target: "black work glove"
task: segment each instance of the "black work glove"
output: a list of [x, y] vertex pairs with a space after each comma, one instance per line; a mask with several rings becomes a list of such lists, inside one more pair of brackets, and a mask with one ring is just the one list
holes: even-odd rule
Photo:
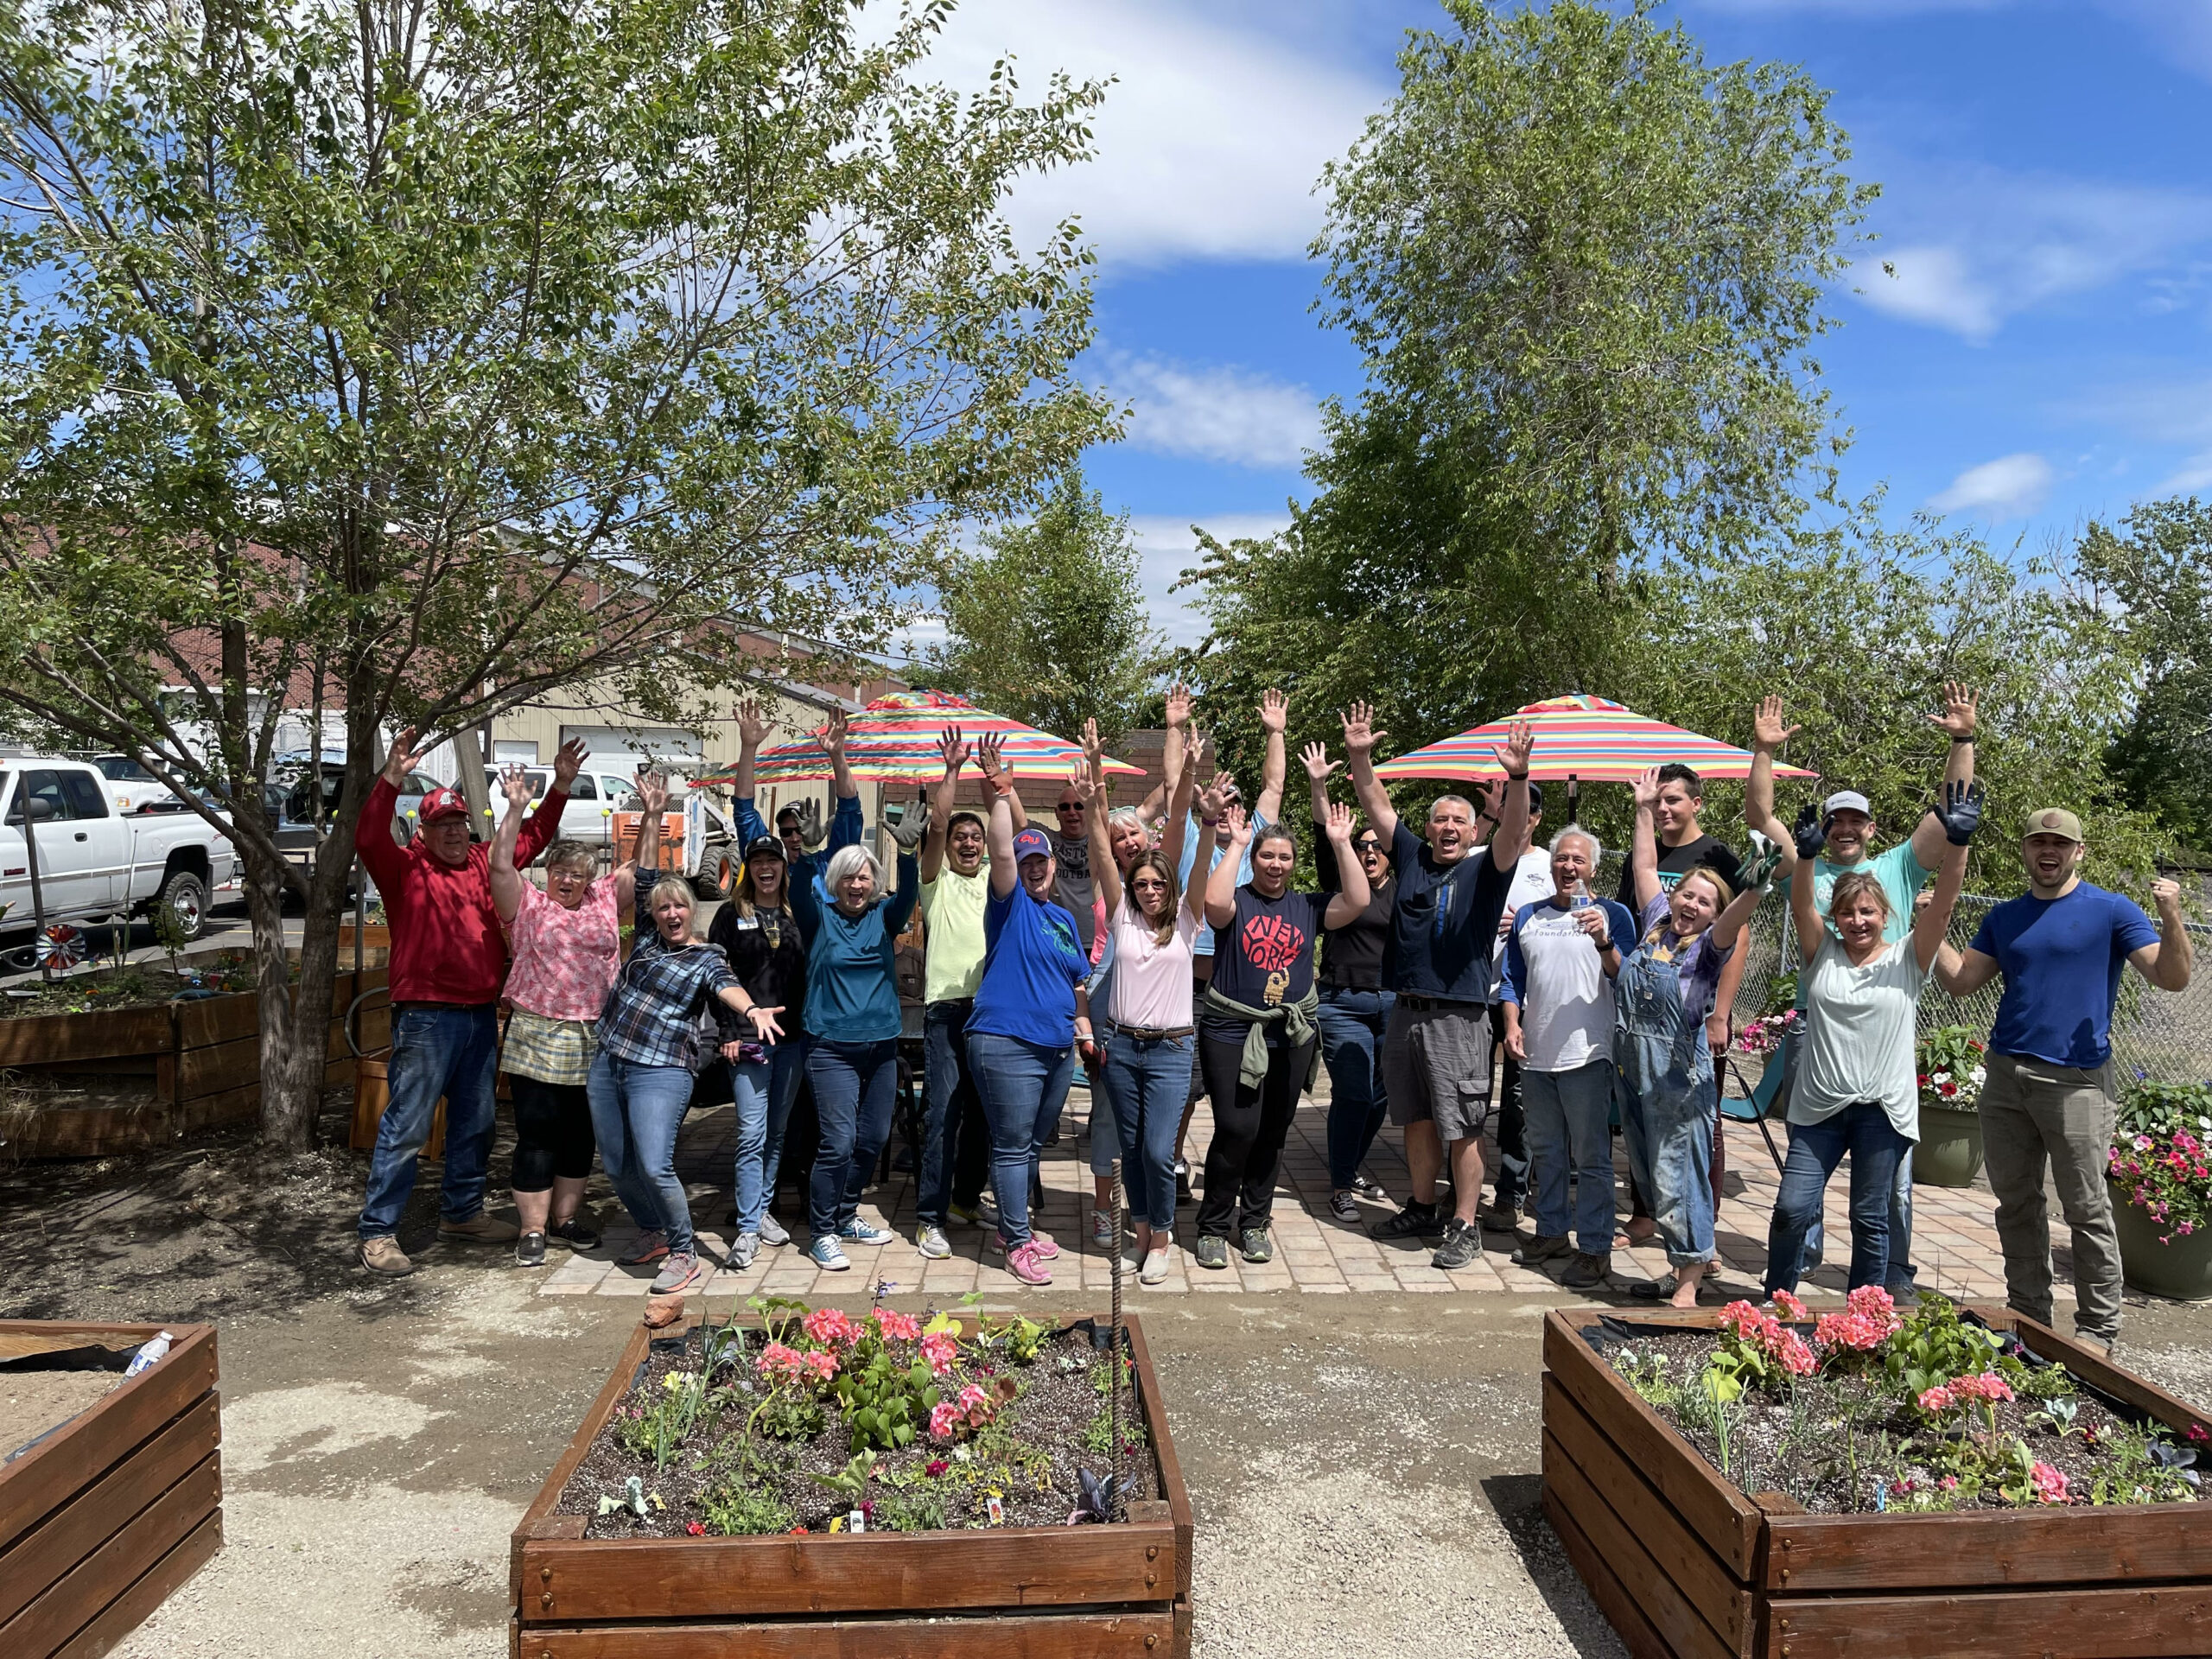
[[1827, 839], [1827, 829], [1816, 809], [1808, 804], [1802, 810], [1794, 829], [1794, 838], [1797, 855], [1802, 861], [1815, 858], [1824, 849]]
[[1935, 810], [1951, 846], [1967, 846], [1979, 827], [1982, 817], [1984, 791], [1979, 781], [1971, 785], [1955, 781], [1947, 785]]

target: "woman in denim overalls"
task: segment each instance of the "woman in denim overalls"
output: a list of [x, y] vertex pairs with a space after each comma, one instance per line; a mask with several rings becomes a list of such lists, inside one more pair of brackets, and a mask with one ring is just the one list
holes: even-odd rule
[[1715, 1258], [1710, 1166], [1718, 1098], [1705, 1027], [1721, 967], [1764, 893], [1754, 886], [1738, 896], [1718, 872], [1702, 866], [1683, 876], [1670, 893], [1662, 888], [1657, 866], [1655, 810], [1660, 783], [1655, 768], [1635, 785], [1636, 817], [1630, 861], [1643, 934], [1640, 944], [1626, 957], [1616, 982], [1617, 1020], [1615, 1050], [1621, 1121], [1636, 1179], [1652, 1203], [1653, 1216], [1675, 1276], [1671, 1283], [1637, 1284], [1633, 1292], [1694, 1307], [1698, 1285]]

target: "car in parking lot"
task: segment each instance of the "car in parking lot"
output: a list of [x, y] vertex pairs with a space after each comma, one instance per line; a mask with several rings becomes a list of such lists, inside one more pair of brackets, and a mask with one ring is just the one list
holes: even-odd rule
[[[562, 834], [599, 849], [613, 844], [616, 814], [622, 811], [635, 791], [633, 775], [599, 767], [581, 769], [571, 786], [561, 824]], [[524, 761], [524, 770], [531, 783], [533, 800], [541, 800], [551, 784], [552, 766]], [[485, 766], [486, 785], [496, 810], [503, 798], [501, 776], [507, 761]]]

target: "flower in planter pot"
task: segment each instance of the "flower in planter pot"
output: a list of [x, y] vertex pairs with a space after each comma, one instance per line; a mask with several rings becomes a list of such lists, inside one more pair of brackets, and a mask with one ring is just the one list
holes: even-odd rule
[[1929, 1032], [1918, 1039], [1916, 1064], [1921, 1109], [1957, 1111], [1974, 1111], [1986, 1075], [1983, 1062], [1986, 1047], [1964, 1026], [1948, 1026]]
[[2162, 1244], [2212, 1226], [2212, 1084], [2167, 1084], [2140, 1077], [2125, 1091], [2107, 1170], [2117, 1202], [2145, 1211], [2158, 1226]]

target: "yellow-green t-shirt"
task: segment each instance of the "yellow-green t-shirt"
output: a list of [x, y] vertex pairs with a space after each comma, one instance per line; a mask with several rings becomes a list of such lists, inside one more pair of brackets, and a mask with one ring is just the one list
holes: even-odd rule
[[919, 886], [919, 903], [925, 923], [925, 1003], [975, 997], [982, 976], [986, 944], [983, 913], [989, 893], [988, 860], [970, 876], [962, 876], [948, 864], [941, 866], [938, 877]]

